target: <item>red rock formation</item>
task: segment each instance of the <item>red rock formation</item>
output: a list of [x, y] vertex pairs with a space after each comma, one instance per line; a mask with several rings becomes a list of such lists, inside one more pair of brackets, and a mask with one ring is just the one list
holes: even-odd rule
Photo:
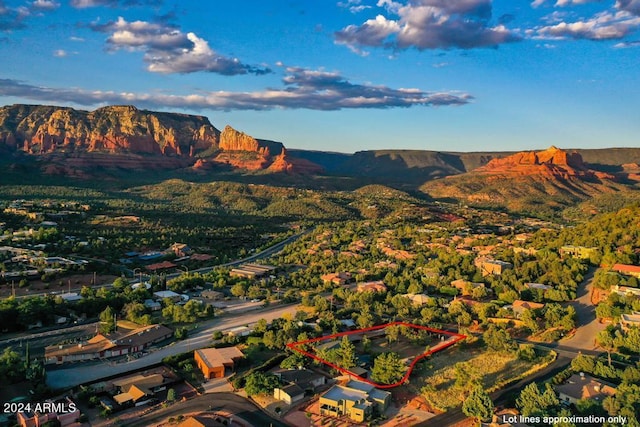
[[315, 174], [323, 172], [322, 167], [305, 159], [293, 158], [288, 155], [285, 148], [283, 148], [281, 153], [275, 157], [272, 163], [267, 170], [271, 172], [291, 174]]
[[83, 152], [99, 151], [192, 156], [199, 152], [217, 147], [219, 131], [213, 127], [205, 117], [180, 114], [153, 112], [139, 110], [132, 106], [113, 106], [101, 108], [91, 112], [82, 111], [61, 107], [15, 105], [0, 108], [0, 121], [1, 139], [10, 147], [18, 144], [26, 153], [43, 154], [61, 149], [66, 152], [78, 151]]
[[475, 170], [474, 172], [489, 174], [500, 174], [513, 176], [522, 175], [537, 175], [546, 176], [550, 178], [558, 178], [567, 179], [571, 177], [591, 178], [596, 176], [594, 171], [589, 170], [584, 163], [580, 154], [576, 152], [570, 153], [552, 146], [549, 149], [538, 152], [522, 152], [502, 158], [493, 159], [486, 165]]
[[260, 146], [259, 142], [254, 138], [242, 132], [237, 131], [227, 124], [221, 134], [220, 139], [219, 148], [226, 151], [246, 151], [257, 152], [268, 156], [270, 154], [268, 148]]

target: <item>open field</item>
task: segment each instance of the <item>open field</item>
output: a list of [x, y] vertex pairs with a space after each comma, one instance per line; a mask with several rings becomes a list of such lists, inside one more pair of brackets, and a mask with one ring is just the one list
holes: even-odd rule
[[491, 351], [469, 350], [459, 350], [454, 352], [438, 355], [425, 362], [426, 368], [422, 370], [421, 377], [414, 380], [413, 384], [423, 384], [422, 394], [430, 405], [434, 408], [445, 411], [461, 404], [470, 388], [469, 384], [473, 381], [481, 381], [485, 389], [490, 392], [500, 388], [511, 381], [524, 375], [536, 367], [541, 368], [552, 361], [554, 357], [546, 356], [539, 358], [537, 362], [531, 362], [520, 360], [513, 354]]

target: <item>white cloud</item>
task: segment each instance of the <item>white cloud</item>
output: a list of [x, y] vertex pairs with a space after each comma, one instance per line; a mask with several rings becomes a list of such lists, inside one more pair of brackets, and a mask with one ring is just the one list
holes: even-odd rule
[[60, 7], [60, 3], [56, 2], [53, 0], [36, 0], [31, 3], [31, 8], [38, 10], [52, 10], [56, 9]]
[[144, 52], [143, 60], [148, 64], [147, 70], [151, 72], [164, 73], [178, 73], [211, 72], [226, 75], [234, 75], [251, 73], [256, 74], [263, 74], [271, 72], [268, 68], [258, 67], [245, 64], [238, 59], [220, 55], [210, 48], [207, 41], [199, 37], [194, 33], [184, 33], [176, 27], [163, 23], [158, 23], [143, 21], [128, 21], [120, 17], [115, 21], [104, 24], [92, 24], [91, 28], [96, 31], [111, 34], [106, 41], [110, 50], [119, 50], [140, 51]]
[[361, 0], [347, 0], [346, 2], [344, 1], [339, 2], [336, 4], [340, 7], [348, 9], [351, 13], [358, 13], [371, 8], [371, 6], [367, 5], [363, 5], [361, 4]]
[[68, 52], [62, 49], [58, 49], [53, 52], [53, 56], [58, 57], [60, 58], [65, 57], [68, 55]]
[[412, 47], [422, 50], [435, 49], [491, 47], [519, 40], [519, 36], [502, 25], [493, 25], [489, 23], [492, 13], [492, 0], [461, 0], [457, 1], [441, 0], [406, 0], [406, 4], [390, 0], [379, 0], [377, 6], [385, 9], [389, 16], [378, 15], [375, 20], [368, 20], [360, 25], [350, 25], [335, 33], [336, 43], [345, 45], [357, 52], [363, 47], [381, 47], [393, 49], [406, 49]]
[[256, 110], [289, 109], [332, 110], [370, 108], [380, 109], [419, 106], [460, 106], [472, 101], [473, 97], [466, 93], [452, 91], [446, 92], [429, 92], [414, 88], [401, 88], [397, 89], [377, 85], [352, 83], [338, 73], [292, 67], [287, 67], [282, 88], [268, 88], [262, 91], [246, 92], [219, 91], [184, 95], [174, 95], [163, 93], [140, 93], [105, 91], [94, 91], [76, 88], [63, 89], [37, 86], [10, 79], [0, 79], [0, 95], [50, 102], [65, 102], [88, 106], [111, 104], [133, 104], [146, 108], [172, 108], [226, 110]]
[[567, 38], [576, 39], [603, 40], [620, 39], [637, 30], [640, 26], [640, 17], [633, 16], [631, 13], [624, 11], [612, 12], [606, 11], [597, 14], [593, 17], [586, 20], [567, 23], [563, 22], [553, 25], [537, 28], [533, 33], [541, 38], [560, 39]]

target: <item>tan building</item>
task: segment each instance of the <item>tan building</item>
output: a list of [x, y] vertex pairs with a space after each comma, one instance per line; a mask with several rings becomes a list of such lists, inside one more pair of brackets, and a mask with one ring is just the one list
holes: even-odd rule
[[353, 281], [351, 273], [347, 272], [338, 272], [334, 273], [331, 273], [320, 276], [324, 283], [331, 283], [337, 285], [344, 285]]
[[203, 373], [203, 374], [206, 379], [217, 378], [224, 378], [226, 369], [233, 369], [236, 362], [244, 357], [243, 353], [236, 347], [228, 347], [226, 348], [208, 348], [195, 350], [194, 354], [194, 358], [198, 367]]
[[387, 287], [383, 281], [373, 281], [369, 282], [358, 283], [356, 289], [357, 292], [387, 292]]
[[511, 263], [503, 261], [490, 259], [482, 259], [475, 263], [476, 266], [480, 271], [483, 276], [494, 275], [499, 275], [503, 274], [505, 270], [513, 269], [513, 265]]
[[512, 311], [516, 317], [520, 317], [525, 310], [533, 310], [540, 309], [544, 308], [545, 304], [527, 301], [519, 300], [515, 300], [512, 305]]
[[383, 414], [390, 404], [391, 398], [391, 393], [377, 389], [372, 385], [358, 381], [351, 380], [346, 385], [335, 385], [319, 398], [319, 405], [321, 414], [337, 417], [345, 416], [349, 417], [352, 421], [360, 423], [372, 417], [374, 410], [379, 414]]
[[640, 327], [640, 313], [634, 313], [632, 314], [622, 314], [620, 320], [620, 324], [622, 329], [626, 331], [631, 327]]
[[120, 356], [141, 351], [156, 343], [166, 340], [173, 336], [173, 330], [161, 325], [152, 325], [132, 330], [130, 329], [125, 329], [106, 335], [99, 334], [84, 343], [64, 345], [50, 346], [45, 348], [45, 364], [61, 364], [67, 362], [90, 360], [101, 358], [107, 358]]
[[162, 374], [154, 374], [150, 375], [137, 375], [119, 380], [113, 381], [113, 385], [121, 392], [113, 397], [116, 402], [120, 405], [127, 405], [131, 404], [136, 405], [146, 402], [158, 392], [165, 388], [164, 384], [165, 382]]
[[559, 254], [562, 256], [571, 256], [576, 257], [582, 259], [588, 259], [594, 256], [598, 253], [598, 247], [589, 247], [568, 245], [566, 246], [562, 246], [559, 250]]
[[233, 268], [229, 273], [231, 277], [241, 277], [254, 279], [263, 277], [271, 275], [276, 269], [276, 267], [270, 265], [248, 264], [244, 264], [237, 268]]
[[470, 295], [472, 290], [479, 287], [485, 288], [485, 283], [476, 283], [463, 279], [458, 279], [451, 282], [450, 285], [457, 289], [461, 291], [461, 295]]
[[422, 306], [428, 304], [435, 299], [425, 294], [404, 294], [403, 296], [411, 300], [413, 305], [418, 306]]

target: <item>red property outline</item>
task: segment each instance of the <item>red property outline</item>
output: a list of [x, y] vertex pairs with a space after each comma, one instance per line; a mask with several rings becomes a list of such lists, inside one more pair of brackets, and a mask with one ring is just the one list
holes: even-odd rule
[[[343, 373], [354, 377], [361, 381], [369, 384], [381, 389], [393, 388], [401, 385], [407, 381], [417, 362], [430, 355], [445, 349], [466, 338], [466, 335], [450, 332], [419, 325], [397, 321], [372, 327], [339, 333], [287, 344], [287, 347], [304, 355], [312, 358]], [[407, 371], [401, 380], [393, 384], [379, 384], [357, 375], [347, 369], [342, 368], [332, 363], [298, 347], [302, 345], [341, 337], [366, 332], [383, 329], [390, 326], [403, 326], [411, 328], [424, 330], [435, 333], [446, 335], [456, 339], [438, 344], [428, 351], [417, 356], [410, 365]]]

